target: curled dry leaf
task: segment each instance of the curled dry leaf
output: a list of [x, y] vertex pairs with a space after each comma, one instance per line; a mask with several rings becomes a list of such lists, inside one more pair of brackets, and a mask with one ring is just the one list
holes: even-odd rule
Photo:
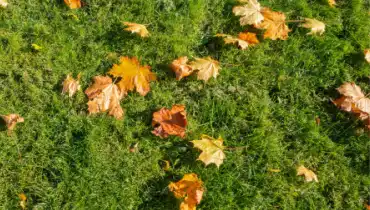
[[259, 24], [255, 24], [254, 26], [259, 29], [266, 29], [265, 33], [264, 34], [264, 38], [269, 38], [273, 40], [280, 39], [285, 41], [288, 37], [288, 33], [291, 31], [286, 24], [286, 17], [284, 13], [280, 12], [275, 12], [271, 10], [268, 8], [263, 8], [262, 11], [263, 17], [264, 15], [264, 20]]
[[332, 7], [335, 7], [336, 3], [336, 1], [334, 0], [328, 0], [328, 4]]
[[224, 43], [227, 44], [237, 44], [238, 47], [243, 50], [248, 48], [249, 44], [244, 40], [237, 38], [227, 34], [217, 34], [214, 36], [219, 37], [223, 37]]
[[312, 171], [308, 169], [302, 165], [297, 168], [297, 176], [302, 176], [302, 174], [305, 178], [306, 183], [307, 182], [311, 182], [313, 181], [318, 182], [318, 179], [315, 173]]
[[152, 131], [153, 134], [162, 138], [166, 138], [170, 135], [175, 135], [180, 137], [183, 138], [185, 137], [185, 130], [187, 123], [185, 107], [184, 105], [173, 105], [171, 109], [172, 110], [169, 110], [165, 108], [163, 108], [158, 111], [153, 113], [153, 115], [152, 126], [156, 128]]
[[81, 8], [82, 5], [81, 0], [64, 0], [65, 3], [69, 8], [74, 9]]
[[240, 21], [240, 25], [246, 25], [259, 24], [264, 18], [264, 17], [261, 13], [261, 7], [257, 0], [249, 0], [247, 1], [245, 0], [241, 3], [248, 3], [245, 5], [235, 6], [233, 9], [233, 13], [237, 16], [241, 16]]
[[129, 22], [123, 22], [124, 25], [128, 27], [123, 30], [129, 31], [133, 33], [137, 33], [139, 36], [144, 37], [149, 37], [150, 34], [145, 25]]
[[257, 40], [257, 35], [255, 33], [247, 32], [241, 32], [240, 34], [239, 32], [238, 38], [245, 41], [251, 46], [255, 45], [260, 43], [258, 39]]
[[93, 78], [94, 82], [90, 87], [85, 90], [85, 94], [87, 95], [89, 99], [88, 106], [88, 110], [90, 114], [102, 112], [109, 111], [109, 115], [113, 116], [117, 119], [122, 119], [124, 113], [122, 108], [120, 104], [120, 100], [125, 96], [113, 82], [112, 84], [112, 80], [110, 77], [102, 76], [97, 76]]
[[202, 152], [198, 158], [200, 161], [204, 162], [206, 166], [212, 163], [216, 164], [217, 168], [218, 167], [222, 164], [224, 159], [225, 159], [225, 155], [223, 151], [225, 147], [223, 145], [223, 140], [220, 136], [218, 139], [213, 139], [215, 138], [206, 135], [202, 135], [200, 140], [195, 140], [191, 141], [194, 145], [194, 147], [199, 149], [203, 151]]
[[322, 35], [325, 31], [325, 24], [322, 22], [315, 19], [305, 18], [305, 22], [299, 26], [302, 27], [311, 29], [311, 32], [307, 33], [307, 35]]
[[8, 6], [8, 1], [6, 0], [0, 0], [0, 7], [3, 7], [4, 8]]
[[370, 62], [370, 49], [365, 49], [364, 51], [365, 59], [369, 64]]
[[8, 131], [12, 131], [15, 127], [17, 123], [19, 123], [24, 122], [24, 118], [21, 117], [17, 114], [11, 114], [7, 115], [3, 115], [1, 116], [5, 123], [7, 127]]
[[193, 71], [191, 66], [187, 64], [188, 60], [187, 56], [182, 56], [172, 62], [170, 66], [173, 71], [174, 71], [176, 75], [176, 79], [179, 80], [180, 80], [184, 77], [189, 76]]
[[[344, 83], [344, 84], [340, 86], [337, 90], [343, 96], [338, 99], [333, 101], [334, 104], [341, 109], [345, 111], [350, 112], [354, 114], [361, 120], [365, 121], [369, 119], [370, 111], [370, 99], [366, 97], [365, 96], [360, 87], [353, 83]], [[366, 121], [365, 124], [367, 124]]]
[[72, 97], [79, 89], [80, 91], [80, 86], [79, 82], [80, 78], [81, 75], [79, 73], [76, 80], [68, 74], [66, 79], [65, 79], [63, 83], [63, 87], [62, 94], [64, 94], [68, 93], [69, 97]]
[[26, 204], [27, 198], [25, 194], [24, 193], [20, 193], [22, 194], [19, 194], [20, 203], [19, 204], [23, 210], [27, 209], [26, 208]]
[[197, 75], [198, 80], [203, 80], [207, 82], [211, 77], [217, 78], [216, 77], [218, 76], [220, 68], [219, 62], [217, 60], [213, 60], [211, 57], [208, 57], [204, 58], [195, 58], [195, 61], [192, 61], [190, 64], [193, 70], [198, 70]]
[[132, 91], [136, 88], [136, 90], [140, 95], [144, 96], [150, 91], [150, 87], [149, 82], [157, 80], [155, 74], [150, 71], [150, 66], [144, 65], [146, 66], [141, 66], [137, 58], [135, 57], [131, 58], [127, 57], [120, 57], [120, 65], [114, 64], [112, 68], [108, 73], [115, 77], [122, 78], [117, 84], [121, 91], [125, 93]]
[[198, 178], [196, 174], [192, 173], [188, 174], [185, 174], [183, 178], [179, 181], [174, 183], [172, 181], [168, 186], [170, 191], [174, 193], [175, 197], [178, 199], [182, 199], [182, 202], [180, 206], [180, 210], [195, 210], [197, 205], [201, 202], [204, 191], [203, 182], [199, 179]]

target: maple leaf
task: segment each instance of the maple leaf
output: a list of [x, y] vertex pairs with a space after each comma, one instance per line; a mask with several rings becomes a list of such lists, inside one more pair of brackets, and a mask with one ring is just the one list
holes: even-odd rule
[[8, 6], [8, 1], [6, 0], [0, 0], [0, 6], [4, 8]]
[[233, 13], [237, 16], [241, 16], [240, 21], [240, 25], [244, 25], [259, 24], [264, 18], [264, 17], [261, 13], [261, 7], [257, 0], [250, 0], [246, 1], [242, 1], [247, 3], [246, 5], [238, 6], [233, 7]]
[[357, 117], [361, 119], [361, 120], [365, 120], [369, 118], [370, 112], [370, 99], [365, 97], [365, 96], [360, 87], [353, 83], [349, 83], [347, 82], [342, 85], [337, 89], [338, 91], [342, 96], [342, 97], [338, 99], [333, 101], [334, 104], [341, 109], [348, 112], [351, 112], [357, 115]]
[[145, 25], [129, 22], [123, 22], [124, 25], [127, 26], [129, 26], [123, 30], [129, 31], [133, 33], [137, 33], [139, 36], [144, 37], [149, 37], [150, 34], [149, 33]]
[[79, 82], [80, 78], [80, 74], [78, 74], [77, 79], [78, 80], [76, 80], [68, 74], [66, 79], [64, 80], [63, 85], [62, 94], [64, 94], [68, 93], [69, 95], [69, 97], [72, 97], [79, 89], [80, 91], [80, 86]]
[[214, 36], [219, 37], [223, 37], [223, 41], [224, 39], [225, 44], [237, 44], [238, 47], [243, 50], [247, 48], [248, 48], [249, 45], [247, 41], [237, 38], [227, 34], [217, 34]]
[[223, 145], [223, 140], [220, 136], [218, 139], [213, 139], [215, 138], [206, 135], [202, 135], [200, 140], [195, 140], [191, 141], [194, 145], [194, 147], [199, 149], [203, 151], [202, 152], [199, 157], [198, 160], [204, 162], [206, 166], [212, 163], [216, 164], [218, 168], [222, 163], [225, 158], [225, 155], [223, 151], [225, 147]]
[[120, 57], [120, 65], [114, 64], [112, 68], [108, 73], [115, 77], [120, 77], [121, 79], [117, 84], [122, 92], [126, 93], [135, 89], [140, 95], [144, 96], [150, 91], [150, 87], [149, 82], [157, 80], [155, 74], [150, 71], [150, 66], [141, 66], [137, 58], [135, 57], [131, 58], [127, 57]]
[[336, 3], [336, 1], [334, 0], [328, 0], [328, 2], [331, 7], [335, 7]]
[[180, 80], [184, 77], [189, 76], [193, 71], [191, 66], [187, 64], [188, 60], [187, 56], [182, 56], [184, 57], [180, 57], [172, 62], [170, 66], [173, 71], [174, 71], [176, 75], [176, 79], [179, 80]]
[[152, 126], [156, 128], [152, 131], [153, 134], [162, 138], [166, 138], [170, 135], [175, 135], [180, 137], [183, 138], [185, 137], [185, 128], [187, 124], [186, 114], [185, 107], [184, 105], [173, 105], [171, 109], [172, 110], [165, 109], [167, 108], [162, 108], [158, 111], [153, 113], [153, 115]]
[[81, 1], [79, 0], [64, 0], [65, 4], [72, 9], [76, 9], [81, 7], [82, 5]]
[[171, 182], [168, 187], [170, 191], [174, 193], [175, 197], [178, 199], [183, 199], [181, 204], [180, 205], [180, 210], [195, 210], [197, 205], [201, 202], [204, 191], [203, 182], [199, 179], [198, 178], [196, 174], [192, 173], [188, 174], [185, 174], [181, 180], [175, 183]]
[[198, 80], [203, 80], [207, 82], [211, 77], [212, 77], [216, 78], [219, 73], [220, 66], [218, 61], [214, 60], [210, 57], [205, 57], [207, 58], [195, 58], [195, 61], [192, 61], [190, 64], [193, 70], [198, 70], [197, 75]]
[[19, 204], [23, 210], [27, 209], [26, 208], [26, 204], [27, 198], [25, 194], [24, 193], [20, 193], [22, 194], [19, 194], [20, 203]]
[[11, 114], [7, 115], [1, 115], [1, 116], [5, 123], [7, 127], [8, 131], [12, 131], [15, 127], [17, 123], [19, 123], [24, 122], [24, 118], [21, 117], [17, 114]]
[[322, 35], [325, 31], [325, 24], [322, 22], [315, 19], [305, 18], [305, 22], [299, 26], [302, 27], [311, 29], [311, 32], [307, 33], [307, 35]]
[[365, 60], [369, 63], [370, 63], [370, 49], [365, 49], [364, 52], [365, 56]]
[[124, 111], [120, 105], [120, 101], [124, 95], [114, 83], [112, 83], [112, 79], [110, 77], [102, 76], [96, 76], [93, 78], [94, 82], [90, 87], [85, 90], [85, 94], [87, 95], [89, 99], [88, 106], [88, 110], [90, 114], [102, 112], [109, 111], [109, 115], [113, 116], [117, 119], [122, 119]]
[[275, 12], [271, 10], [268, 8], [263, 8], [262, 13], [264, 17], [264, 21], [259, 24], [254, 24], [255, 27], [259, 29], [266, 29], [265, 33], [264, 34], [264, 38], [269, 38], [273, 40], [279, 39], [284, 40], [288, 39], [288, 34], [291, 30], [288, 27], [285, 22], [286, 21], [286, 17], [284, 13], [280, 12]]
[[315, 173], [312, 171], [308, 169], [302, 165], [297, 168], [297, 176], [302, 176], [302, 174], [305, 178], [305, 181], [308, 182], [309, 182], [313, 181], [318, 182], [318, 179]]
[[238, 38], [245, 41], [250, 45], [252, 46], [253, 45], [260, 43], [255, 33], [247, 32], [242, 32], [238, 34]]

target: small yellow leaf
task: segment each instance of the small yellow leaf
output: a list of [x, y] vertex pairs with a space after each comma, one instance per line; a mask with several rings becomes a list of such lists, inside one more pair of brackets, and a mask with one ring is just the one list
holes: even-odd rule
[[211, 77], [217, 78], [216, 77], [218, 76], [220, 68], [219, 62], [217, 60], [213, 60], [211, 57], [207, 57], [205, 58], [195, 58], [195, 61], [192, 61], [190, 64], [193, 70], [198, 70], [197, 74], [198, 78], [198, 80], [203, 80], [207, 82]]
[[171, 167], [170, 164], [171, 163], [167, 160], [163, 160], [162, 169], [165, 171], [169, 171]]
[[124, 25], [129, 27], [124, 29], [124, 30], [129, 31], [133, 33], [137, 33], [139, 36], [144, 37], [149, 37], [150, 34], [149, 33], [145, 25], [129, 22], [123, 22]]
[[257, 0], [242, 0], [244, 1], [240, 3], [247, 3], [246, 5], [236, 6], [233, 9], [233, 11], [234, 15], [239, 16], [241, 16], [240, 21], [240, 25], [244, 26], [245, 25], [259, 24], [263, 19], [264, 21], [264, 17], [261, 13], [261, 7]]
[[268, 169], [269, 172], [278, 173], [282, 171], [279, 169], [271, 169], [272, 168]]
[[297, 168], [297, 176], [303, 176], [305, 177], [305, 181], [307, 182], [311, 182], [313, 181], [318, 182], [318, 179], [315, 173], [312, 171], [308, 169], [302, 165]]
[[315, 19], [305, 18], [305, 22], [299, 26], [302, 27], [311, 29], [311, 32], [307, 33], [307, 35], [322, 35], [325, 31], [325, 24], [322, 22]]
[[336, 3], [336, 1], [334, 0], [328, 0], [328, 4], [332, 7], [335, 7]]
[[191, 141], [194, 145], [194, 147], [199, 149], [203, 151], [202, 152], [199, 157], [198, 160], [204, 162], [206, 166], [212, 163], [216, 164], [217, 168], [218, 167], [222, 164], [224, 159], [225, 159], [225, 155], [223, 151], [225, 147], [223, 145], [223, 140], [220, 136], [218, 139], [213, 139], [215, 138], [206, 135], [202, 135], [200, 140], [195, 140]]
[[32, 49], [33, 49], [37, 51], [39, 51], [43, 48], [42, 47], [38, 45], [33, 43], [32, 45], [31, 43]]
[[68, 93], [69, 95], [69, 97], [72, 97], [79, 89], [80, 91], [80, 86], [79, 82], [80, 78], [80, 74], [78, 74], [77, 79], [78, 80], [76, 80], [68, 74], [66, 79], [65, 79], [63, 83], [63, 87], [62, 94], [64, 94]]
[[71, 9], [76, 9], [81, 7], [82, 5], [81, 1], [79, 0], [64, 0], [65, 4]]
[[0, 7], [6, 8], [8, 5], [8, 1], [6, 0], [0, 0]]
[[19, 194], [20, 201], [20, 205], [23, 210], [27, 209], [26, 208], [26, 204], [27, 198], [25, 194], [24, 193], [20, 193], [22, 194]]
[[370, 62], [370, 49], [365, 49], [364, 51], [365, 59], [369, 64]]

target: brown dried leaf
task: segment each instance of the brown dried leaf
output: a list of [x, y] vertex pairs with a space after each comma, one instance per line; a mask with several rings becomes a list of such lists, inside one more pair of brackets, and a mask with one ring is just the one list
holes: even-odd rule
[[175, 135], [180, 137], [183, 138], [185, 137], [185, 130], [187, 123], [185, 107], [184, 105], [173, 105], [171, 109], [172, 110], [169, 110], [165, 108], [163, 108], [153, 114], [152, 126], [156, 128], [152, 131], [153, 134], [162, 138], [166, 138], [170, 135]]
[[263, 8], [262, 11], [263, 17], [264, 15], [264, 21], [259, 24], [254, 24], [255, 27], [259, 29], [266, 29], [265, 33], [264, 34], [264, 38], [269, 38], [273, 40], [280, 39], [285, 41], [288, 37], [288, 33], [291, 31], [286, 24], [286, 17], [284, 13], [280, 12], [275, 12], [271, 10], [268, 8]]
[[313, 181], [318, 182], [318, 179], [315, 173], [312, 171], [308, 169], [302, 165], [297, 168], [297, 176], [302, 176], [302, 174], [305, 178], [306, 183], [307, 182], [311, 182]]
[[180, 206], [180, 210], [195, 210], [197, 205], [201, 202], [204, 191], [203, 182], [199, 179], [198, 178], [196, 174], [192, 173], [188, 174], [185, 174], [183, 178], [179, 181], [175, 183], [171, 182], [168, 187], [170, 191], [174, 193], [175, 197], [178, 199], [182, 199], [182, 202]]
[[6, 124], [8, 131], [12, 131], [15, 127], [17, 123], [19, 123], [24, 122], [24, 118], [21, 117], [17, 114], [10, 114], [8, 115], [1, 115], [2, 118]]
[[191, 66], [187, 64], [188, 60], [187, 56], [182, 56], [184, 57], [180, 57], [172, 62], [170, 66], [173, 71], [174, 71], [176, 75], [176, 79], [179, 80], [180, 80], [184, 77], [189, 76], [193, 71]]
[[89, 99], [88, 106], [88, 110], [90, 114], [102, 112], [109, 111], [109, 115], [113, 116], [117, 119], [122, 119], [124, 113], [122, 108], [120, 104], [120, 100], [124, 97], [124, 93], [122, 93], [116, 85], [112, 83], [112, 79], [110, 77], [102, 76], [97, 76], [93, 78], [94, 82], [89, 88], [85, 90], [85, 94], [87, 95]]
[[80, 78], [80, 74], [78, 74], [77, 79], [78, 80], [76, 80], [68, 74], [66, 79], [65, 79], [63, 83], [63, 87], [62, 94], [64, 94], [68, 93], [69, 97], [72, 97], [79, 89], [80, 91], [80, 86], [79, 82]]
[[145, 25], [129, 22], [123, 22], [124, 25], [127, 26], [129, 26], [123, 30], [129, 31], [133, 33], [137, 33], [140, 36], [144, 38], [147, 37], [149, 37], [150, 34]]

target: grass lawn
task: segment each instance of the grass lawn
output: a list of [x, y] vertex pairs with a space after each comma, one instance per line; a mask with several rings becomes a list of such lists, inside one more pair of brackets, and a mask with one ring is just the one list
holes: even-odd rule
[[[366, 94], [370, 92], [370, 65], [364, 61], [363, 49], [370, 48], [370, 2], [366, 0], [339, 0], [336, 8], [329, 7], [326, 0], [260, 0], [261, 4], [286, 14], [289, 21], [305, 17], [320, 19], [328, 25], [322, 37], [305, 35], [309, 30], [298, 27], [298, 23], [288, 23], [292, 31], [287, 41], [266, 40], [252, 48], [243, 51], [212, 37], [217, 33], [236, 34], [246, 29], [232, 13], [232, 8], [238, 2], [230, 0], [86, 0], [87, 6], [72, 11], [60, 0], [10, 0], [9, 7], [0, 10], [0, 114], [19, 113], [26, 121], [18, 124], [12, 135], [8, 136], [4, 125], [0, 132], [0, 209], [20, 209], [18, 194], [24, 192], [28, 198], [27, 209], [178, 209], [179, 203], [167, 187], [170, 181], [177, 181], [186, 173], [196, 173], [204, 182], [206, 191], [198, 209], [352, 209], [362, 209], [370, 194], [369, 157], [369, 137], [362, 129], [363, 125], [349, 114], [339, 110], [329, 101], [339, 96], [336, 90], [343, 82], [356, 82]], [[62, 82], [68, 73], [82, 73], [81, 84], [83, 91], [91, 84], [93, 76], [106, 74], [120, 55], [138, 57], [141, 63], [151, 65], [159, 80], [151, 84], [151, 90], [145, 98], [132, 91], [121, 103], [125, 110], [124, 120], [119, 121], [105, 114], [87, 115], [87, 96], [81, 90], [72, 98], [61, 94]], [[170, 107], [174, 104], [185, 104], [189, 122], [185, 141], [176, 136], [162, 139], [151, 134], [152, 113], [163, 107]], [[185, 55], [191, 58], [210, 56], [220, 61], [222, 69], [218, 78], [205, 83], [192, 76], [178, 82], [168, 66], [176, 57]], [[226, 147], [248, 146], [246, 150], [226, 151], [226, 159], [219, 169], [214, 164], [207, 167], [201, 162], [196, 160], [200, 153], [188, 140], [199, 139], [201, 134], [224, 138]], [[144, 39], [123, 30], [121, 20], [147, 24], [151, 37]], [[296, 176], [296, 169], [302, 163], [318, 175], [319, 183], [305, 183], [303, 177]], [[165, 172], [161, 167], [162, 160], [171, 160], [172, 170]], [[139, 153], [130, 153], [128, 147], [135, 142], [139, 142]], [[31, 48], [33, 43], [43, 47], [38, 53]], [[280, 169], [281, 173], [271, 173], [268, 169]], [[315, 123], [315, 117], [322, 119], [320, 126]]]

